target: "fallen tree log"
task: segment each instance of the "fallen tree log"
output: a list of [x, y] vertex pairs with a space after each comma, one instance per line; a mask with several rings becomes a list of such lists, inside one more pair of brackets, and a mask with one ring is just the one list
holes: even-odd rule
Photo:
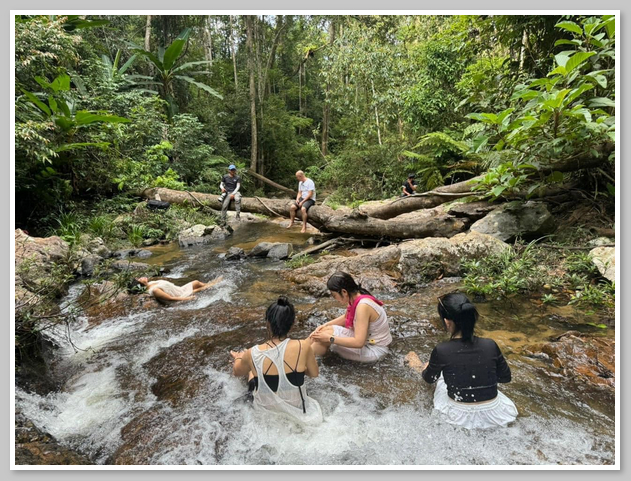
[[[428, 209], [399, 216], [395, 219], [384, 220], [367, 217], [357, 217], [347, 214], [339, 213], [329, 207], [321, 205], [315, 205], [308, 211], [308, 222], [321, 230], [337, 233], [382, 238], [399, 239], [433, 237], [451, 237], [465, 230], [467, 225], [466, 219], [456, 218], [437, 209]], [[152, 198], [158, 193], [162, 200], [174, 204], [197, 205], [196, 199], [212, 208], [221, 209], [221, 204], [217, 199], [217, 195], [200, 193], [193, 193], [194, 200], [190, 193], [163, 188], [154, 188], [143, 191], [143, 197]], [[255, 213], [266, 215], [279, 214], [289, 218], [289, 209], [294, 199], [267, 199], [243, 197], [241, 201], [241, 211]], [[301, 218], [300, 211], [296, 217]]]
[[[483, 176], [478, 176], [468, 180], [437, 188], [431, 191], [405, 197], [401, 197], [381, 206], [360, 206], [359, 210], [364, 214], [371, 217], [382, 219], [390, 219], [399, 215], [421, 209], [428, 209], [456, 199], [476, 194], [472, 189]], [[554, 163], [540, 167], [537, 172], [542, 175], [548, 175], [556, 170], [565, 173], [587, 168], [601, 167], [616, 146], [612, 143], [606, 143], [594, 149], [599, 155], [593, 155], [589, 152], [560, 162]], [[557, 189], [557, 187], [551, 186], [550, 191]]]
[[281, 185], [257, 173], [250, 170], [246, 170], [243, 172], [245, 175], [249, 175], [275, 188], [276, 189], [286, 193], [296, 198], [298, 192], [291, 189]]

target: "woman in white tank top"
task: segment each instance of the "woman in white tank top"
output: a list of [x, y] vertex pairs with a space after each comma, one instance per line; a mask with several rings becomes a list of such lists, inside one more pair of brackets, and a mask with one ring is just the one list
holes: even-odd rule
[[334, 298], [342, 304], [347, 306], [346, 314], [319, 326], [308, 338], [313, 342], [312, 347], [316, 355], [323, 355], [328, 349], [347, 359], [362, 362], [376, 362], [389, 353], [388, 345], [392, 342], [386, 311], [382, 307], [383, 303], [375, 298], [367, 291], [361, 288], [347, 272], [337, 272], [328, 279], [327, 286]]
[[276, 302], [269, 306], [266, 313], [269, 335], [269, 340], [263, 344], [257, 345], [243, 352], [230, 351], [234, 360], [233, 375], [238, 376], [248, 376], [249, 390], [253, 392], [255, 408], [286, 415], [307, 425], [322, 422], [322, 413], [319, 403], [307, 395], [304, 385], [304, 376], [317, 377], [319, 372], [317, 363], [309, 342], [305, 340], [294, 340], [287, 337], [295, 319], [295, 312], [293, 306], [286, 297], [282, 296]]

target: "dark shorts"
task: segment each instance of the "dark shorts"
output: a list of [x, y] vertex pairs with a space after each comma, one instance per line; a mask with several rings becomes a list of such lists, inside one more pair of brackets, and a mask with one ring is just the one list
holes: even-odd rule
[[[302, 207], [303, 207], [308, 211], [311, 206], [315, 205], [315, 201], [314, 201], [310, 199], [304, 202]], [[298, 207], [298, 203], [296, 202], [295, 203]]]

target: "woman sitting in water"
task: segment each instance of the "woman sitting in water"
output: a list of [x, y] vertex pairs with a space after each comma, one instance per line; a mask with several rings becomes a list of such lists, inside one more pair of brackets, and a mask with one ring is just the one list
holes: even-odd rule
[[474, 336], [474, 329], [479, 313], [464, 294], [456, 292], [438, 298], [438, 313], [451, 336], [450, 340], [439, 344], [433, 349], [429, 361], [420, 366], [423, 379], [429, 383], [437, 382], [434, 395], [434, 408], [446, 415], [447, 422], [469, 428], [488, 428], [496, 426], [503, 426], [515, 420], [518, 413], [514, 403], [502, 393], [497, 390], [497, 382], [506, 383], [511, 381], [511, 372], [497, 344], [493, 340]]
[[212, 281], [205, 283], [195, 280], [188, 283], [183, 286], [177, 286], [169, 281], [161, 279], [153, 281], [149, 281], [147, 277], [142, 277], [137, 279], [138, 283], [148, 288], [148, 292], [152, 295], [159, 301], [164, 302], [183, 301], [195, 299], [193, 294], [213, 286], [222, 280], [224, 276], [220, 276]]
[[375, 298], [366, 290], [360, 287], [349, 274], [344, 272], [337, 272], [328, 279], [327, 286], [335, 300], [347, 307], [345, 314], [320, 326], [310, 335], [310, 339], [313, 343], [312, 347], [316, 355], [322, 355], [329, 349], [346, 359], [362, 362], [373, 362], [382, 359], [389, 351], [388, 346], [392, 341], [386, 311], [382, 308], [383, 303]]
[[319, 403], [307, 395], [303, 386], [305, 374], [310, 377], [318, 377], [319, 369], [309, 342], [305, 340], [294, 340], [287, 337], [295, 319], [294, 307], [285, 296], [280, 296], [278, 300], [269, 306], [266, 312], [266, 317], [269, 339], [263, 344], [257, 345], [245, 351], [239, 352], [231, 351], [230, 355], [234, 358], [233, 375], [238, 376], [248, 375], [248, 391], [253, 391], [254, 405], [267, 410], [287, 414], [300, 421], [307, 423], [315, 423], [323, 421]]

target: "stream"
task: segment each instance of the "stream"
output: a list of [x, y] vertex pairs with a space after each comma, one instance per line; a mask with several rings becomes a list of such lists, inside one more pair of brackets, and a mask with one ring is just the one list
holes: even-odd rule
[[[461, 286], [459, 278], [443, 279], [408, 293], [374, 293], [384, 301], [394, 339], [390, 355], [376, 365], [359, 365], [328, 354], [319, 360], [320, 377], [304, 381], [308, 393], [321, 404], [325, 422], [316, 426], [302, 425], [258, 411], [245, 401], [246, 381], [232, 377], [229, 350], [246, 348], [265, 340], [264, 309], [281, 294], [287, 295], [296, 307], [297, 319], [290, 337], [304, 337], [318, 325], [344, 312], [331, 297], [315, 299], [278, 275], [286, 263], [267, 259], [223, 260], [220, 255], [233, 245], [249, 250], [259, 242], [291, 242], [296, 250], [306, 247], [309, 236], [268, 222], [242, 224], [227, 241], [180, 250], [177, 243], [149, 248], [154, 254], [146, 262], [168, 268], [165, 277], [180, 285], [196, 278], [206, 282], [222, 274], [225, 278], [215, 287], [199, 293], [194, 301], [129, 313], [96, 323], [83, 316], [72, 327], [71, 338], [78, 351], [69, 342], [63, 329], [49, 334], [58, 346], [50, 370], [61, 389], [44, 397], [16, 387], [16, 406], [38, 426], [65, 445], [88, 455], [97, 464], [207, 465], [275, 465], [606, 465], [615, 463], [615, 412], [613, 395], [559, 374], [546, 360], [523, 355], [523, 347], [574, 330], [614, 338], [615, 330], [592, 327], [590, 314], [571, 308], [540, 307], [524, 297], [476, 304], [481, 314], [476, 333], [497, 340], [512, 370], [513, 381], [499, 388], [516, 403], [520, 416], [507, 428], [472, 432], [445, 423], [433, 409], [433, 388], [402, 363], [405, 355], [413, 349], [425, 361], [435, 344], [447, 338], [436, 312], [436, 298]], [[84, 287], [80, 283], [72, 286], [64, 302], [73, 302]]]

